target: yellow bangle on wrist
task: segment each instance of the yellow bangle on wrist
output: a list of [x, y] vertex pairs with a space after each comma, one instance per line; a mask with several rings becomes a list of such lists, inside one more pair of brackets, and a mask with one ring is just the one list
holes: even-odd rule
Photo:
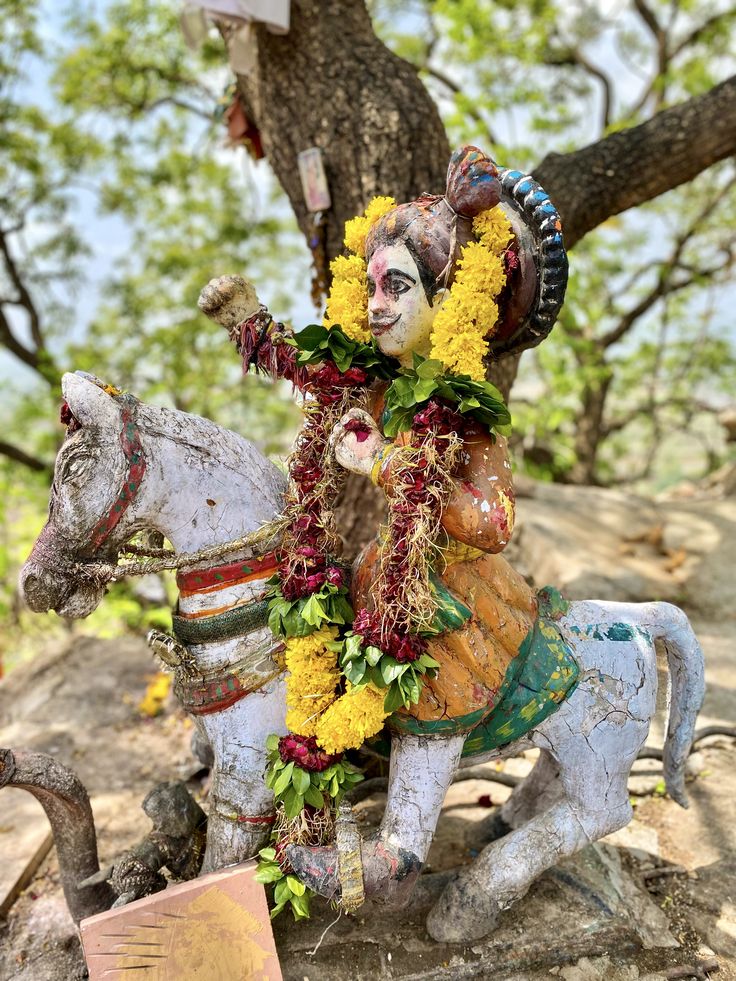
[[370, 472], [370, 478], [373, 484], [377, 486], [378, 485], [381, 472], [383, 466], [388, 457], [393, 451], [396, 448], [393, 443], [389, 443], [383, 447], [377, 455]]

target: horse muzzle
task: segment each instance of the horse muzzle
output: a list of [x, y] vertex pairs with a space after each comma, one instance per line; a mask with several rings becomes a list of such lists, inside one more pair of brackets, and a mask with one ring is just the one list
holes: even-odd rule
[[45, 569], [30, 557], [21, 570], [19, 584], [21, 593], [30, 610], [37, 613], [46, 612], [54, 608], [62, 599], [63, 593], [69, 593], [68, 585], [50, 571]]

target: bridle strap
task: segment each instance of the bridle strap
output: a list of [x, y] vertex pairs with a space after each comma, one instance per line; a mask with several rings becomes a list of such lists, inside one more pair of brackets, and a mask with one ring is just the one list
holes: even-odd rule
[[140, 438], [140, 434], [135, 422], [133, 412], [134, 400], [127, 396], [121, 396], [116, 399], [122, 406], [122, 427], [120, 435], [120, 442], [126, 462], [126, 472], [121, 489], [110, 511], [99, 520], [91, 534], [90, 543], [95, 550], [99, 549], [108, 538], [136, 497], [146, 470], [146, 462]]

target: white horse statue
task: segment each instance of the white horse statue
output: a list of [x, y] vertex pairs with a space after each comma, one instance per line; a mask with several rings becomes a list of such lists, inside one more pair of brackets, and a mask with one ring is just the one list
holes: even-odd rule
[[[664, 755], [664, 773], [668, 793], [685, 807], [684, 769], [704, 691], [703, 655], [686, 617], [676, 606], [655, 602], [639, 605], [580, 600], [558, 610], [558, 626], [580, 666], [580, 683], [556, 711], [528, 735], [478, 759], [509, 757], [536, 746], [541, 752], [531, 773], [501, 808], [499, 824], [511, 830], [485, 847], [474, 863], [449, 884], [429, 916], [428, 927], [434, 939], [450, 942], [474, 940], [490, 932], [499, 912], [521, 897], [543, 871], [601, 837], [625, 826], [632, 816], [626, 781], [654, 716], [657, 684], [655, 640], [664, 641], [671, 680], [670, 712]], [[95, 577], [100, 563], [116, 563], [119, 551], [134, 533], [146, 528], [160, 531], [179, 554], [238, 539], [277, 515], [284, 487], [283, 476], [246, 440], [194, 415], [147, 406], [129, 396], [111, 395], [80, 375], [66, 374], [61, 387], [78, 429], [65, 442], [57, 459], [48, 521], [22, 571], [22, 588], [31, 609], [84, 618], [103, 600], [104, 588]], [[224, 565], [207, 564], [178, 577], [180, 596], [173, 624], [181, 644], [172, 644], [176, 691], [215, 753], [205, 867], [206, 871], [253, 856], [269, 837], [274, 802], [263, 781], [268, 734], [285, 732], [284, 678], [278, 665], [278, 647], [265, 625], [261, 595], [272, 566], [270, 556], [238, 553]], [[461, 762], [465, 737], [401, 735], [392, 738], [388, 801], [377, 837], [362, 844], [365, 892], [396, 901], [406, 897], [426, 858], [447, 790]], [[290, 848], [288, 856], [301, 878], [324, 895], [334, 896], [340, 888], [335, 850]], [[398, 858], [389, 882], [384, 873], [386, 854]]]

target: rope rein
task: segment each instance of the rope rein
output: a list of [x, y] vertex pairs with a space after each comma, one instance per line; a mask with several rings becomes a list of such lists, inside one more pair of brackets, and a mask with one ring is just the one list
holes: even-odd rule
[[177, 554], [171, 550], [134, 545], [120, 547], [120, 554], [132, 554], [144, 557], [139, 561], [106, 562], [84, 561], [75, 563], [74, 572], [81, 577], [91, 579], [101, 585], [130, 577], [142, 576], [215, 562], [225, 556], [257, 546], [263, 547], [276, 541], [288, 525], [287, 518], [280, 517], [237, 539], [207, 547], [194, 552]]

